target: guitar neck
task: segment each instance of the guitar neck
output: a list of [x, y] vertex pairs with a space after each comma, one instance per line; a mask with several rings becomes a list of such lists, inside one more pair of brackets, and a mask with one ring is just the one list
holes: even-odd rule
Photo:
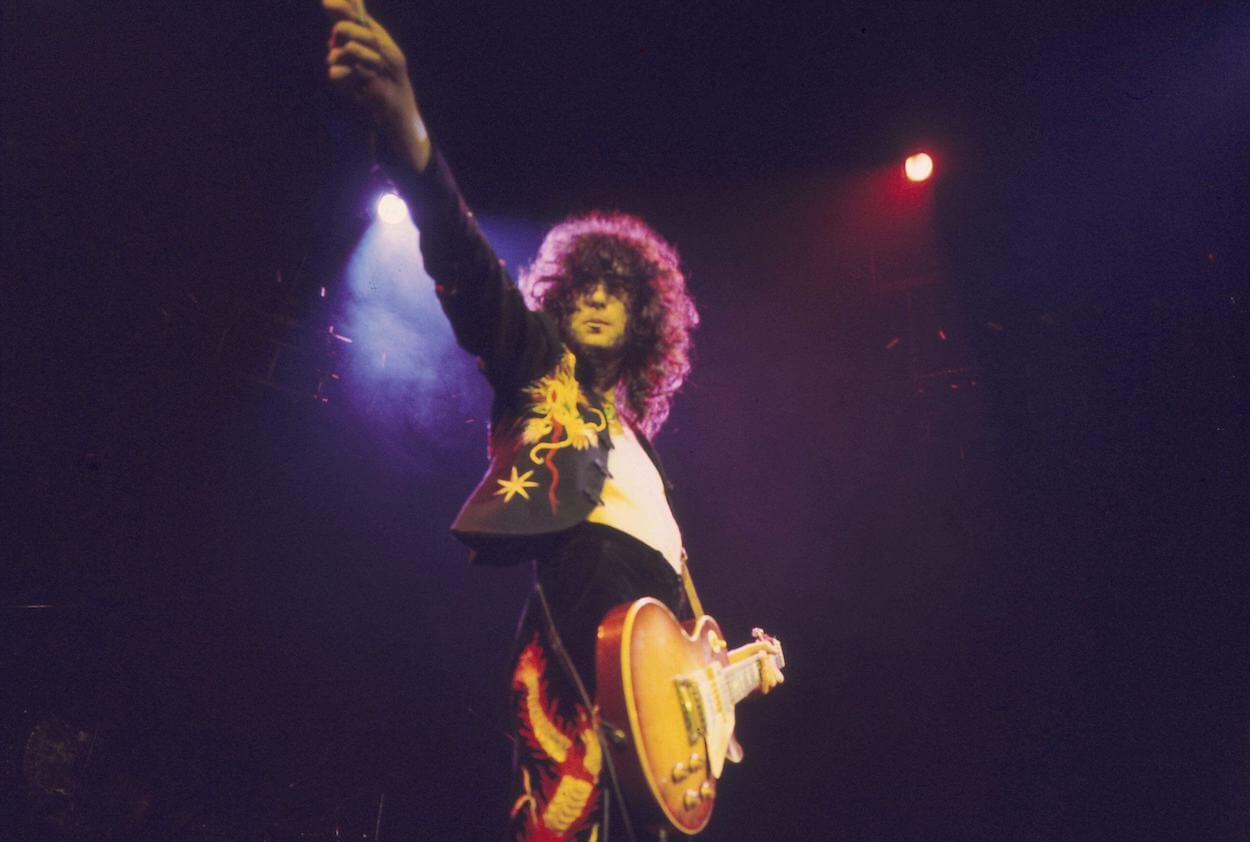
[[728, 695], [735, 705], [761, 685], [762, 677], [763, 660], [773, 656], [767, 653], [757, 653], [741, 661], [731, 664], [722, 671], [722, 680]]

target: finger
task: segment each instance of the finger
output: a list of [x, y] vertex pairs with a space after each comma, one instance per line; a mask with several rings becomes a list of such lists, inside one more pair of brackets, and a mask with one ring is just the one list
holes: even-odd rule
[[328, 67], [328, 76], [330, 81], [339, 87], [356, 88], [378, 77], [377, 73], [371, 69], [356, 65], [336, 64]]
[[373, 30], [354, 21], [346, 20], [339, 20], [331, 29], [330, 42], [332, 46], [341, 46], [352, 41], [361, 43], [381, 53], [379, 38]]
[[331, 49], [327, 55], [327, 64], [340, 64], [366, 67], [378, 72], [382, 71], [385, 66], [381, 55], [375, 51], [356, 42], [349, 42], [341, 47]]
[[377, 74], [371, 71], [355, 67], [337, 65], [329, 68], [328, 75], [331, 86], [344, 95], [360, 104], [368, 104], [371, 98], [365, 94], [371, 90], [372, 84], [377, 78]]
[[354, 20], [362, 24], [367, 22], [369, 18], [365, 10], [362, 0], [322, 0], [322, 7], [329, 17], [336, 19], [347, 19]]
[[335, 20], [361, 20], [360, 16], [357, 11], [356, 4], [349, 0], [322, 0], [322, 7], [327, 16]]

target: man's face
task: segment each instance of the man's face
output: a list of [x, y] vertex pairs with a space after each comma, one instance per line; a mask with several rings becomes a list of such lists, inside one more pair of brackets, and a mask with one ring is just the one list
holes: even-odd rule
[[573, 344], [579, 348], [595, 351], [619, 351], [624, 348], [628, 323], [630, 302], [628, 292], [610, 288], [604, 281], [600, 280], [575, 293], [573, 308], [567, 318], [566, 329]]

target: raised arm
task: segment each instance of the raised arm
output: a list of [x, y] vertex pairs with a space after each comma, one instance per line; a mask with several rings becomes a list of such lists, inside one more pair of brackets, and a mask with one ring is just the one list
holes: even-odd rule
[[332, 23], [327, 59], [329, 80], [368, 117], [374, 130], [379, 163], [409, 204], [418, 227], [426, 272], [436, 281], [436, 291], [461, 346], [482, 360], [485, 373], [501, 398], [550, 367], [560, 347], [560, 337], [552, 319], [528, 311], [520, 293], [477, 226], [441, 156], [432, 145], [413, 92], [404, 54], [383, 26], [367, 15], [360, 0], [321, 0]]
[[326, 60], [330, 82], [370, 116], [380, 146], [394, 166], [407, 168], [417, 175], [426, 169], [430, 160], [432, 147], [412, 89], [404, 54], [386, 30], [366, 13], [362, 0], [321, 0], [332, 25]]

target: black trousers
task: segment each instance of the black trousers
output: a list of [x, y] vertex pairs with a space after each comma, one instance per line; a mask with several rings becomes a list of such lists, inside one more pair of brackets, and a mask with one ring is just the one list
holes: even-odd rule
[[[513, 663], [514, 799], [511, 814], [512, 839], [604, 839], [609, 827], [613, 841], [627, 839], [626, 826], [633, 823], [619, 809], [614, 796], [605, 799], [611, 780], [599, 741], [597, 716], [589, 702], [594, 703], [596, 630], [603, 616], [614, 606], [650, 595], [662, 601], [679, 617], [686, 613], [681, 579], [660, 553], [623, 532], [598, 524], [584, 523], [535, 547], [536, 584], [521, 621]], [[638, 840], [650, 837], [634, 826]], [[612, 803], [611, 815], [604, 814], [605, 801]]]

